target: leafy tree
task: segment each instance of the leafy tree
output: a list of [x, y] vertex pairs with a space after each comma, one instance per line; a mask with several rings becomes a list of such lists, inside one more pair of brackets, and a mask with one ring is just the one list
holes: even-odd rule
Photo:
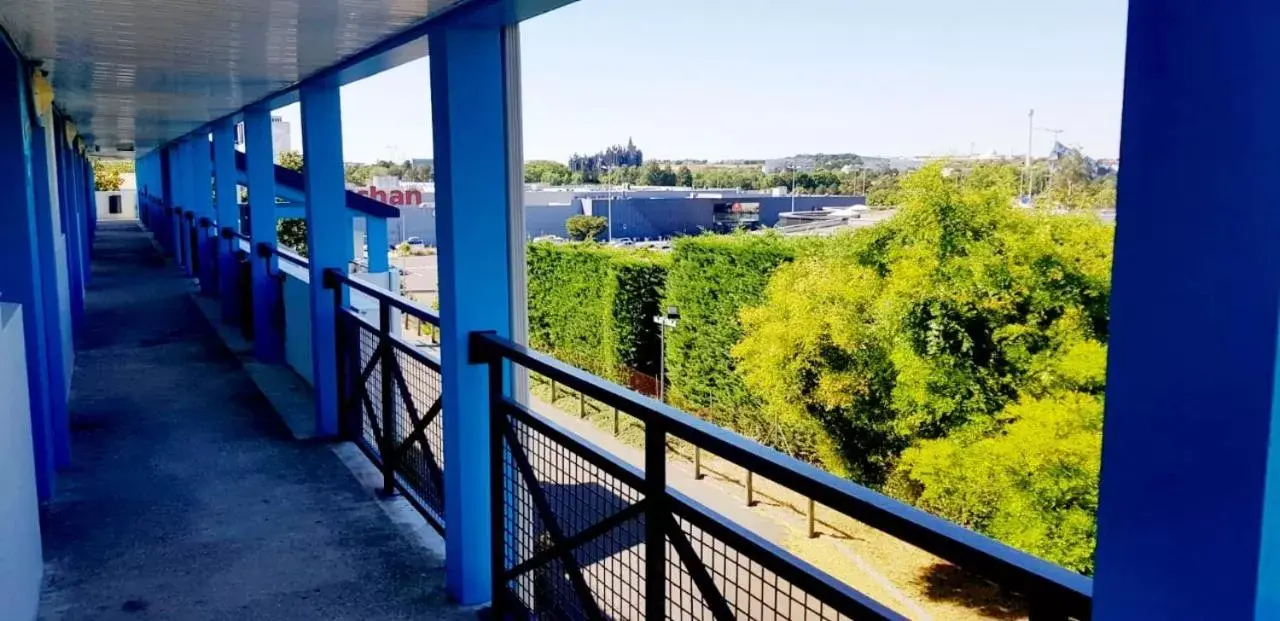
[[675, 185], [683, 187], [692, 187], [694, 184], [694, 176], [688, 166], [682, 165], [676, 172], [676, 180]]
[[99, 191], [118, 191], [122, 187], [123, 181], [122, 174], [134, 172], [134, 162], [130, 160], [95, 159], [93, 167], [95, 182], [95, 189]]
[[1009, 405], [990, 420], [978, 421], [944, 438], [924, 441], [904, 452], [893, 485], [898, 495], [929, 511], [1075, 571], [1093, 573], [1103, 406], [1100, 397], [1076, 392], [1066, 392], [1042, 398], [1029, 398]]
[[570, 239], [577, 241], [595, 240], [605, 231], [608, 225], [607, 219], [601, 216], [576, 215], [566, 219], [566, 231]]
[[[882, 224], [800, 248], [796, 260], [775, 270], [760, 302], [741, 312], [743, 339], [732, 349], [737, 368], [750, 394], [758, 396], [764, 419], [776, 425], [775, 446], [871, 486], [886, 486], [887, 491], [1022, 548], [1082, 570], [1090, 568], [1093, 510], [1096, 505], [1096, 451], [1105, 371], [1112, 229], [1093, 218], [1020, 210], [1012, 206], [1020, 175], [1015, 167], [982, 165], [947, 178], [938, 163], [901, 179], [901, 213]], [[1069, 439], [1062, 447], [1047, 440], [1031, 445], [1026, 437], [1051, 431]], [[1019, 453], [1001, 479], [991, 469], [1006, 461], [1004, 453]], [[1075, 514], [1055, 515], [1052, 507], [1066, 507]], [[981, 474], [962, 473], [971, 463]]]
[[542, 183], [550, 185], [566, 185], [572, 183], [574, 179], [574, 174], [567, 166], [558, 162], [543, 160], [533, 160], [525, 163], [524, 182], [529, 183]]
[[[307, 227], [305, 218], [283, 218], [277, 220], [277, 242], [294, 250], [303, 256], [308, 256], [307, 237]], [[279, 159], [279, 166], [303, 173], [304, 163], [303, 155], [297, 151], [287, 151], [280, 154]]]

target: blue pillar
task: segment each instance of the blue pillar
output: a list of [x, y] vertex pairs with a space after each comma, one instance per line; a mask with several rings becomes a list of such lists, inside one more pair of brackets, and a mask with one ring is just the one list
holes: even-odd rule
[[387, 219], [369, 216], [365, 218], [366, 236], [366, 244], [368, 248], [368, 269], [370, 273], [388, 272], [390, 266], [388, 257], [389, 243]]
[[[225, 119], [214, 127], [213, 136], [215, 196], [216, 204], [216, 220], [220, 229], [226, 227], [238, 232], [240, 224], [240, 215], [238, 202], [235, 165], [235, 122], [229, 119]], [[239, 306], [237, 285], [238, 273], [234, 252], [240, 247], [237, 240], [218, 240], [218, 256], [220, 275], [219, 283], [222, 321], [228, 324], [238, 324]]]
[[[1280, 95], [1271, 65], [1280, 52], [1273, 25], [1280, 21], [1280, 5], [1268, 0], [1240, 0], [1227, 9], [1214, 3], [1130, 0], [1117, 218], [1106, 405], [1101, 473], [1094, 617], [1098, 619], [1280, 619], [1280, 246], [1280, 212], [1273, 207], [1273, 171], [1280, 158]], [[1212, 217], [1204, 218], [1203, 205], [1186, 197], [1203, 196], [1212, 203]]]
[[217, 255], [217, 235], [210, 236], [211, 229], [200, 225], [201, 218], [216, 219], [213, 202], [211, 185], [213, 170], [212, 152], [207, 131], [200, 130], [195, 136], [192, 145], [194, 209], [197, 213], [195, 224], [199, 233], [199, 276], [201, 293], [208, 296], [215, 295], [215, 278]]
[[324, 80], [304, 85], [300, 93], [303, 140], [307, 230], [307, 246], [309, 251], [311, 328], [313, 368], [316, 403], [315, 433], [319, 436], [335, 436], [338, 432], [338, 398], [334, 295], [322, 286], [324, 269], [334, 268], [345, 272], [353, 254], [353, 233], [352, 218], [346, 207], [339, 89], [335, 80]]
[[23, 305], [24, 335], [38, 494], [43, 500], [52, 497], [55, 480], [51, 424], [50, 391], [46, 342], [46, 316], [37, 232], [36, 200], [33, 192], [31, 135], [28, 120], [28, 83], [21, 62], [6, 45], [0, 43], [0, 266], [0, 291], [4, 301]]
[[276, 324], [275, 309], [280, 294], [277, 283], [271, 273], [275, 271], [276, 258], [263, 259], [256, 257], [256, 249], [260, 243], [276, 246], [276, 231], [274, 167], [270, 121], [270, 110], [264, 106], [254, 106], [244, 112], [246, 166], [249, 185], [250, 235], [254, 252], [252, 274], [253, 318], [255, 355], [260, 361], [274, 363], [284, 361], [283, 338]]
[[55, 145], [56, 149], [60, 212], [65, 244], [73, 334], [78, 334], [82, 324], [84, 291], [83, 282], [79, 220], [77, 216], [78, 202], [73, 172], [73, 165], [67, 138], [66, 118], [56, 117]]
[[63, 306], [60, 294], [58, 272], [66, 262], [59, 263], [57, 245], [62, 240], [58, 208], [54, 194], [56, 168], [51, 166], [52, 118], [51, 109], [34, 113], [31, 125], [32, 182], [35, 213], [37, 264], [44, 305], [45, 347], [47, 358], [50, 445], [53, 450], [55, 466], [64, 467], [70, 463], [70, 439], [68, 406], [70, 373], [69, 352], [70, 335], [65, 333], [61, 313]]
[[178, 141], [177, 154], [178, 160], [177, 173], [178, 189], [177, 193], [180, 198], [181, 213], [179, 219], [179, 233], [181, 237], [179, 247], [182, 253], [182, 263], [184, 274], [188, 277], [195, 278], [193, 257], [194, 253], [189, 230], [192, 220], [188, 220], [187, 213], [193, 210], [195, 201], [193, 189], [192, 158], [191, 142], [189, 137], [184, 137]]
[[488, 601], [491, 595], [489, 464], [488, 437], [490, 420], [486, 367], [469, 364], [468, 335], [474, 331], [491, 330], [510, 335], [510, 282], [507, 215], [508, 192], [506, 116], [502, 32], [498, 27], [451, 27], [431, 34], [430, 72], [436, 175], [437, 228], [440, 278], [442, 387], [445, 445], [466, 449], [445, 451], [445, 507], [447, 588], [452, 596], [465, 605]]
[[87, 264], [86, 275], [86, 283], [92, 283], [92, 269], [93, 241], [96, 237], [97, 217], [96, 184], [92, 163], [87, 154], [83, 161], [83, 166], [86, 182], [86, 187], [88, 202], [88, 235], [86, 260]]

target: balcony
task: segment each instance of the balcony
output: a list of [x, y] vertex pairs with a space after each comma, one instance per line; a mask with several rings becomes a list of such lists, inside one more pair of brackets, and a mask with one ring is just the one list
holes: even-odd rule
[[[851, 518], [995, 584], [1021, 602], [1005, 615], [1038, 619], [1273, 618], [1280, 614], [1277, 475], [1276, 336], [1280, 306], [1280, 217], [1264, 208], [1277, 98], [1262, 80], [1275, 8], [1249, 2], [1228, 16], [1210, 7], [1132, 0], [1124, 136], [1126, 165], [1117, 235], [1096, 582], [850, 483], [525, 347], [518, 23], [568, 0], [464, 0], [361, 13], [368, 3], [325, 3], [305, 20], [275, 4], [214, 0], [199, 33], [171, 2], [114, 2], [117, 20], [147, 27], [115, 29], [65, 0], [0, 2], [0, 257], [0, 426], [0, 590], [14, 618], [249, 618], [888, 619], [923, 616], [831, 577], [687, 489], [670, 467], [666, 446], [677, 441], [805, 499], [810, 530], [817, 509]], [[340, 86], [427, 53], [429, 36], [441, 304], [439, 315], [398, 295], [384, 255], [387, 212], [344, 188]], [[527, 387], [538, 377], [635, 421], [644, 431], [638, 459], [607, 448], [530, 404]], [[91, 207], [94, 153], [136, 159], [140, 222], [102, 225]], [[285, 171], [271, 161], [270, 112], [292, 102], [301, 104], [306, 161], [303, 173]], [[280, 217], [305, 217], [310, 251], [305, 259], [276, 244]], [[354, 271], [356, 218], [362, 219], [369, 264]], [[404, 336], [404, 323], [429, 325], [439, 339], [423, 344]], [[1205, 222], [1187, 195], [1212, 197], [1220, 216]], [[238, 37], [243, 23], [265, 24], [262, 38]], [[1247, 158], [1205, 163], [1202, 153], [1243, 153]], [[332, 24], [354, 26], [335, 41]]]

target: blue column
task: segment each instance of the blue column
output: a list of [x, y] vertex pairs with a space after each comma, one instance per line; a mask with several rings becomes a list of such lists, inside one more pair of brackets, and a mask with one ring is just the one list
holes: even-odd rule
[[[1280, 94], [1271, 65], [1280, 52], [1273, 25], [1280, 21], [1280, 5], [1267, 0], [1240, 0], [1227, 9], [1213, 3], [1130, 0], [1121, 153], [1124, 165], [1119, 188], [1095, 582], [1095, 619], [1280, 619], [1280, 308], [1280, 212], [1273, 207], [1273, 171], [1280, 158]], [[1203, 205], [1186, 197], [1207, 197], [1213, 216], [1204, 218]]]
[[366, 244], [368, 248], [368, 269], [370, 273], [388, 272], [389, 268], [388, 251], [389, 247], [388, 226], [386, 219], [369, 216], [365, 218], [366, 236]]
[[52, 444], [50, 393], [46, 339], [46, 313], [42, 284], [37, 232], [36, 200], [33, 192], [31, 135], [28, 120], [28, 84], [24, 67], [6, 45], [0, 44], [0, 266], [0, 291], [4, 301], [23, 305], [24, 335], [38, 494], [43, 499], [51, 498], [54, 491], [54, 452]]
[[59, 168], [63, 191], [60, 195], [64, 206], [66, 238], [73, 332], [78, 334], [83, 324], [84, 306], [84, 277], [83, 238], [85, 233], [82, 229], [80, 213], [82, 200], [73, 152], [67, 140], [65, 120], [60, 123], [63, 127], [64, 131], [58, 142], [61, 153]]
[[468, 336], [472, 331], [491, 330], [510, 335], [510, 280], [507, 241], [507, 186], [506, 95], [504, 86], [502, 37], [500, 28], [457, 28], [432, 32], [430, 61], [440, 279], [442, 387], [445, 445], [465, 449], [445, 451], [445, 504], [447, 589], [463, 605], [488, 601], [491, 595], [489, 466], [488, 435], [490, 419], [486, 367], [468, 364]]
[[193, 220], [188, 220], [187, 213], [193, 210], [195, 206], [191, 141], [189, 137], [184, 137], [178, 141], [177, 153], [178, 157], [177, 176], [181, 210], [179, 221], [179, 232], [182, 237], [179, 246], [182, 252], [182, 263], [185, 275], [189, 277], [195, 278], [193, 256], [195, 251], [192, 247], [189, 229]]
[[303, 141], [307, 229], [307, 246], [309, 251], [311, 328], [313, 368], [316, 403], [315, 433], [319, 436], [335, 436], [338, 432], [338, 399], [334, 295], [322, 286], [324, 270], [332, 268], [344, 271], [353, 257], [353, 233], [352, 218], [346, 207], [339, 89], [336, 81], [325, 80], [303, 86], [300, 93]]
[[256, 257], [256, 249], [261, 242], [276, 246], [276, 231], [274, 167], [270, 121], [270, 110], [264, 106], [254, 106], [244, 112], [247, 175], [249, 184], [250, 235], [254, 252], [252, 275], [254, 346], [256, 358], [264, 362], [274, 363], [284, 361], [283, 338], [276, 324], [275, 309], [280, 294], [277, 283], [269, 271], [274, 273], [276, 260], [274, 256], [266, 260]]
[[[214, 127], [213, 138], [216, 218], [219, 228], [226, 227], [238, 232], [240, 223], [235, 166], [235, 122], [227, 118]], [[239, 306], [237, 284], [238, 274], [234, 251], [239, 248], [237, 240], [218, 240], [218, 257], [220, 273], [219, 283], [222, 321], [228, 324], [238, 324]]]
[[212, 196], [211, 181], [213, 170], [212, 151], [207, 132], [202, 130], [196, 133], [192, 144], [193, 176], [193, 191], [195, 198], [196, 223], [199, 233], [199, 263], [200, 271], [199, 276], [201, 293], [208, 296], [215, 296], [215, 278], [217, 255], [217, 235], [210, 236], [213, 230], [200, 226], [200, 218], [216, 219]]
[[40, 114], [38, 110], [30, 126], [31, 138], [32, 183], [35, 212], [37, 264], [44, 305], [45, 347], [47, 358], [50, 445], [53, 449], [55, 466], [64, 467], [70, 463], [70, 438], [68, 408], [69, 388], [68, 357], [71, 352], [65, 347], [71, 341], [63, 329], [58, 273], [61, 269], [56, 246], [62, 241], [58, 209], [54, 201], [52, 175], [56, 174], [51, 165], [50, 143], [54, 133], [46, 125], [53, 119], [51, 114]]
[[95, 184], [91, 166], [87, 155], [80, 151], [85, 148], [85, 143], [80, 141], [76, 153], [76, 171], [80, 184], [82, 210], [81, 215], [82, 235], [81, 244], [82, 273], [85, 287], [88, 287], [92, 280], [92, 249], [96, 216]]

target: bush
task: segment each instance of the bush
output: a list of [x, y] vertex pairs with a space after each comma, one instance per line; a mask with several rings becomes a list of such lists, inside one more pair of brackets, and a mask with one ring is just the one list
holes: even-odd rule
[[714, 422], [754, 437], [761, 437], [761, 423], [756, 415], [759, 404], [738, 374], [730, 349], [741, 340], [743, 332], [739, 317], [742, 308], [760, 303], [769, 278], [777, 267], [795, 258], [797, 244], [775, 235], [738, 234], [726, 236], [707, 235], [677, 239], [674, 244], [664, 306], [676, 306], [680, 314], [680, 323], [668, 332], [666, 359], [671, 401], [679, 406], [701, 412]]
[[917, 506], [1070, 569], [1088, 574], [1093, 570], [1103, 407], [1100, 397], [1070, 391], [1041, 399], [1025, 399], [1004, 409], [994, 421], [978, 421], [941, 439], [923, 441], [903, 454], [890, 491]]
[[599, 216], [576, 215], [568, 218], [565, 224], [567, 234], [571, 240], [580, 241], [589, 241], [598, 239], [608, 226], [608, 222], [606, 218]]
[[666, 273], [666, 256], [648, 251], [614, 249], [591, 244], [562, 244], [535, 241], [528, 249], [529, 299], [529, 340], [533, 347], [547, 352], [566, 362], [605, 377], [620, 380], [620, 367], [624, 366], [652, 374], [656, 373], [659, 346], [657, 327], [650, 318], [658, 312]]

